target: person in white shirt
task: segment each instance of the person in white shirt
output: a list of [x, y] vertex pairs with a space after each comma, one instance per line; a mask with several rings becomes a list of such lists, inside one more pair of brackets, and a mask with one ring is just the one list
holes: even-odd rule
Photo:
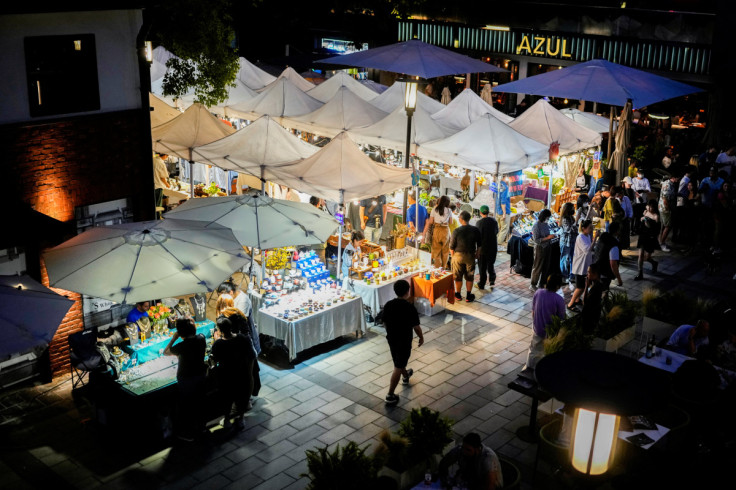
[[576, 240], [573, 255], [573, 260], [571, 269], [571, 273], [575, 275], [575, 289], [571, 299], [567, 306], [569, 310], [574, 310], [577, 304], [581, 303], [580, 299], [585, 289], [587, 272], [593, 258], [593, 246], [597, 238], [592, 236], [594, 228], [591, 219], [583, 219], [580, 224], [580, 232]]
[[651, 188], [649, 180], [644, 176], [643, 171], [639, 170], [638, 169], [636, 177], [632, 179], [632, 184], [631, 186], [634, 192], [636, 203], [647, 203], [647, 193], [651, 192]]
[[736, 165], [736, 147], [732, 147], [727, 150], [722, 152], [717, 156], [716, 161], [716, 166], [719, 171], [724, 171], [727, 175], [732, 176], [732, 169], [733, 165]]

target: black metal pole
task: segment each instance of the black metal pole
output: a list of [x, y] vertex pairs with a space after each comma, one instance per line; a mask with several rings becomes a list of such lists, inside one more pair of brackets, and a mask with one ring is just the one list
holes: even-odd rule
[[[410, 162], [411, 132], [411, 123], [413, 114], [413, 110], [407, 110], [407, 134], [406, 138], [405, 159], [405, 168], [410, 168]], [[411, 188], [407, 188], [404, 193], [403, 200], [403, 223], [408, 225], [407, 221], [408, 201], [408, 194]]]

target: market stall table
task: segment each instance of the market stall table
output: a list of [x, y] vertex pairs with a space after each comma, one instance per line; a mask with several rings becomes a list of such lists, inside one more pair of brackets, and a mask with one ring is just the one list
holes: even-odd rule
[[437, 279], [433, 278], [428, 279], [418, 276], [413, 278], [414, 293], [414, 297], [427, 298], [433, 307], [436, 300], [446, 294], [449, 303], [453, 305], [455, 301], [454, 278], [451, 272]]
[[[131, 346], [129, 345], [122, 347], [124, 351], [131, 355], [131, 359], [137, 359], [137, 364], [140, 365], [156, 359], [162, 356], [162, 351], [168, 344], [170, 337], [166, 337], [154, 338]], [[208, 320], [201, 322], [196, 322], [196, 328], [197, 334], [201, 334], [207, 338], [212, 338], [215, 327], [214, 322]], [[182, 340], [180, 339], [175, 343], [178, 343]]]
[[456, 178], [445, 176], [440, 176], [440, 190], [441, 194], [447, 195], [447, 190], [453, 191], [462, 192], [461, 180]]
[[178, 358], [171, 356], [163, 356], [152, 360], [142, 365], [138, 365], [123, 371], [117, 381], [121, 386], [122, 390], [131, 395], [140, 396], [148, 394], [174, 384], [178, 381], [176, 377], [178, 365]]
[[296, 319], [288, 319], [280, 318], [260, 308], [263, 301], [262, 295], [250, 290], [249, 294], [253, 306], [254, 318], [260, 333], [282, 340], [287, 347], [290, 361], [296, 358], [298, 353], [312, 347], [348, 334], [361, 334], [365, 332], [366, 326], [362, 299], [358, 297], [339, 302], [302, 318]]
[[[422, 269], [417, 271], [398, 276], [389, 280], [383, 281], [379, 284], [366, 284], [366, 282], [359, 279], [350, 278], [343, 281], [343, 288], [353, 292], [357, 295], [361, 297], [365, 306], [369, 307], [371, 312], [374, 317], [383, 307], [389, 300], [396, 298], [393, 287], [396, 282], [401, 279], [408, 281], [413, 286], [412, 278], [426, 273], [428, 269]], [[410, 293], [412, 297], [415, 296], [412, 289]]]

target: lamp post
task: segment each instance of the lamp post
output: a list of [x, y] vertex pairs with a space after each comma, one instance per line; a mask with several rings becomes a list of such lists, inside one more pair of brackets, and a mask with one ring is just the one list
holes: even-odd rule
[[[411, 134], [411, 123], [413, 114], [416, 109], [418, 84], [416, 80], [405, 79], [407, 80], [403, 80], [405, 84], [405, 108], [407, 116], [407, 130], [405, 154], [405, 168], [410, 168]], [[408, 194], [409, 190], [408, 189], [404, 192], [403, 203], [403, 223], [407, 224], [408, 198]], [[416, 214], [418, 219], [419, 212], [417, 212]]]

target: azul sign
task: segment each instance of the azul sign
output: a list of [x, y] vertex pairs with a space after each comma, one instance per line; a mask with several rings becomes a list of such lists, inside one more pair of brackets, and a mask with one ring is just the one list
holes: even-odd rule
[[522, 38], [516, 49], [516, 54], [521, 54], [563, 58], [571, 58], [572, 56], [568, 49], [567, 39], [563, 39], [525, 34]]

